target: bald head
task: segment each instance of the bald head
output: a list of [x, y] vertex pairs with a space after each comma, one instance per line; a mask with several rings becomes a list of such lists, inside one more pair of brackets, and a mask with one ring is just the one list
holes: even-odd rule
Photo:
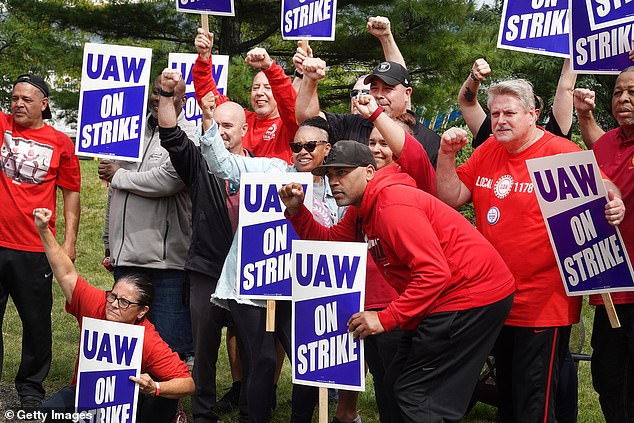
[[242, 155], [243, 151], [242, 144], [242, 139], [246, 134], [248, 128], [244, 108], [237, 103], [233, 102], [225, 102], [216, 107], [213, 117], [218, 126], [219, 133], [223, 140], [226, 148], [232, 153]]

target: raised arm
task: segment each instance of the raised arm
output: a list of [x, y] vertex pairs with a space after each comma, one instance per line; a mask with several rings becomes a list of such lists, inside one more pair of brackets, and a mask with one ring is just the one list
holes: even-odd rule
[[293, 86], [296, 92], [299, 93], [301, 86], [304, 71], [302, 65], [304, 60], [309, 57], [313, 58], [313, 52], [307, 40], [299, 40], [296, 52], [293, 58], [293, 62], [295, 66], [295, 76], [293, 80]]
[[375, 98], [371, 95], [368, 94], [352, 99], [353, 106], [359, 113], [363, 117], [370, 120], [379, 131], [396, 157], [400, 157], [405, 143], [405, 136], [404, 129], [395, 122], [385, 113], [383, 113], [383, 108], [378, 105]]
[[360, 241], [361, 234], [356, 231], [360, 223], [357, 208], [352, 206], [347, 208], [345, 215], [338, 223], [333, 226], [327, 228], [318, 223], [313, 217], [310, 211], [303, 205], [304, 199], [304, 193], [301, 184], [297, 183], [292, 183], [284, 186], [278, 191], [280, 198], [286, 207], [285, 216], [291, 223], [301, 239], [329, 241]]
[[66, 299], [67, 303], [71, 303], [73, 293], [76, 283], [78, 275], [74, 266], [71, 260], [66, 253], [58, 243], [49, 227], [50, 219], [52, 215], [52, 211], [45, 208], [37, 208], [33, 210], [34, 222], [38, 231], [49, 263], [55, 277], [59, 284]]
[[243, 172], [258, 172], [262, 173], [277, 172], [285, 172], [288, 167], [286, 162], [278, 158], [254, 157], [242, 156], [230, 153], [226, 148], [218, 130], [218, 126], [213, 119], [213, 111], [215, 107], [215, 100], [211, 92], [201, 100], [203, 114], [202, 127], [204, 133], [199, 135], [200, 146], [200, 150], [211, 172], [222, 179], [229, 180], [239, 185], [240, 181], [240, 177]]
[[[246, 63], [253, 67], [262, 71], [268, 79], [272, 94], [277, 104], [277, 107], [280, 117], [287, 128], [289, 134], [294, 135], [297, 129], [296, 116], [295, 109], [297, 93], [293, 87], [291, 79], [285, 74], [283, 68], [278, 64], [272, 60], [266, 50], [262, 48], [254, 48], [248, 52], [245, 59]], [[277, 142], [286, 144], [291, 141], [280, 137]]]
[[401, 52], [392, 34], [390, 21], [387, 17], [379, 16], [368, 18], [367, 28], [368, 32], [377, 38], [380, 42], [383, 49], [385, 60], [395, 62], [400, 64], [406, 68], [406, 64]]
[[580, 130], [584, 143], [588, 149], [591, 149], [594, 144], [605, 132], [597, 125], [592, 112], [595, 107], [595, 95], [594, 91], [582, 88], [574, 89], [573, 102], [577, 114]]
[[318, 58], [306, 58], [302, 64], [304, 72], [301, 87], [297, 95], [295, 109], [296, 120], [298, 124], [311, 117], [318, 116], [324, 116], [320, 109], [317, 89], [319, 80], [325, 77], [326, 62]]
[[62, 248], [66, 253], [73, 263], [76, 258], [76, 242], [81, 210], [80, 205], [80, 193], [63, 187], [61, 187], [63, 199], [63, 210], [65, 222], [65, 233]]
[[471, 133], [475, 136], [478, 132], [482, 124], [486, 117], [486, 113], [478, 101], [477, 94], [481, 84], [491, 72], [491, 68], [484, 58], [479, 58], [474, 63], [470, 73], [464, 82], [459, 92], [458, 99], [460, 110]]
[[199, 102], [201, 98], [209, 92], [213, 92], [218, 98], [218, 104], [231, 100], [226, 96], [222, 95], [218, 90], [212, 75], [212, 58], [211, 51], [213, 44], [214, 35], [198, 27], [196, 39], [194, 43], [197, 49], [199, 55], [193, 67], [192, 72], [196, 96]]
[[563, 63], [562, 68], [553, 102], [552, 113], [560, 129], [563, 134], [569, 134], [572, 126], [573, 104], [573, 96], [577, 75], [573, 73], [571, 68], [570, 59], [566, 58]]
[[436, 185], [438, 198], [452, 207], [457, 208], [463, 205], [471, 200], [471, 193], [458, 177], [455, 166], [455, 153], [467, 144], [468, 138], [466, 131], [455, 127], [449, 129], [442, 135], [436, 170]]

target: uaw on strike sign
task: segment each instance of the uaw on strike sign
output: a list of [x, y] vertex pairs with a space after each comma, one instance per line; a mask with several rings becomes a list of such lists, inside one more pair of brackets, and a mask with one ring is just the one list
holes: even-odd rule
[[304, 204], [311, 211], [313, 206], [313, 175], [308, 172], [291, 172], [274, 174], [258, 173], [244, 173], [241, 177], [238, 237], [238, 265], [237, 292], [240, 297], [253, 299], [290, 300], [292, 295], [291, 280], [291, 251], [292, 241], [299, 238], [290, 222], [284, 216], [285, 207], [278, 194], [278, 190], [286, 184], [296, 182], [302, 184], [305, 195]]
[[352, 315], [363, 310], [365, 287], [367, 252], [367, 243], [310, 241], [293, 241], [292, 253], [293, 283], [292, 316], [293, 382], [304, 385], [360, 391], [365, 389], [365, 370], [363, 342], [348, 332], [347, 322]]
[[84, 317], [82, 321], [79, 362], [75, 403], [76, 411], [87, 417], [78, 419], [82, 423], [96, 423], [100, 422], [117, 423], [134, 423], [136, 419], [136, 411], [139, 386], [128, 378], [132, 376], [139, 377], [141, 366], [145, 327]]
[[91, 157], [100, 157], [133, 161], [140, 161], [144, 138], [146, 109], [148, 102], [148, 91], [152, 50], [144, 48], [87, 43], [84, 47], [76, 148], [76, 154]]
[[632, 269], [625, 246], [618, 229], [607, 222], [605, 215], [606, 192], [593, 151], [583, 151], [527, 160], [526, 162], [535, 190], [541, 211], [544, 218], [563, 281], [568, 295], [582, 295], [634, 290], [634, 280], [632, 276]]

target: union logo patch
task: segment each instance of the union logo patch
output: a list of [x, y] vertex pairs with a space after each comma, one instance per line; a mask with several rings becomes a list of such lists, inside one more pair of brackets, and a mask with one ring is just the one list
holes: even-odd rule
[[497, 180], [494, 186], [494, 193], [498, 199], [504, 199], [511, 191], [514, 180], [512, 176], [507, 174]]

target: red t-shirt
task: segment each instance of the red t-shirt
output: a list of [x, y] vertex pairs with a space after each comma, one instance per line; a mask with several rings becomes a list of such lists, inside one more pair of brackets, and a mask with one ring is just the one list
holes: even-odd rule
[[[620, 126], [606, 133], [596, 141], [592, 149], [595, 154], [598, 163], [601, 169], [613, 183], [619, 187], [626, 210], [624, 220], [618, 227], [628, 252], [630, 262], [634, 264], [634, 137], [627, 137]], [[627, 304], [634, 303], [634, 292], [611, 292], [612, 301], [616, 304]], [[603, 303], [600, 295], [591, 295], [589, 303], [595, 305]]]
[[[264, 72], [270, 84], [273, 96], [276, 100], [279, 116], [272, 119], [259, 120], [254, 112], [244, 109], [248, 126], [247, 134], [243, 138], [243, 147], [251, 151], [258, 157], [276, 157], [290, 163], [291, 155], [289, 143], [293, 141], [295, 133], [298, 127], [295, 116], [295, 109], [296, 93], [291, 80], [277, 63], [273, 62], [272, 66]], [[218, 96], [217, 103], [218, 105], [231, 100], [226, 96], [220, 94], [212, 75], [212, 59], [204, 60], [198, 56], [192, 71], [196, 93], [196, 98], [200, 99], [210, 92]]]
[[546, 228], [525, 162], [527, 159], [543, 157], [557, 154], [580, 151], [579, 147], [567, 140], [546, 132], [541, 138], [527, 149], [517, 154], [509, 154], [503, 145], [491, 137], [473, 152], [472, 156], [457, 170], [459, 178], [471, 192], [476, 214], [476, 226], [498, 251], [503, 258], [515, 277], [516, 289], [513, 307], [506, 321], [506, 325], [532, 327], [563, 326], [578, 322], [581, 308], [581, 297], [567, 297], [565, 290]]
[[[141, 372], [149, 374], [160, 382], [177, 378], [185, 378], [190, 376], [187, 365], [180, 359], [177, 353], [172, 351], [159, 335], [154, 326], [148, 319], [144, 318], [136, 324], [145, 326], [144, 342], [143, 346]], [[66, 303], [66, 311], [76, 317], [81, 331], [82, 319], [84, 317], [106, 320], [106, 306], [105, 291], [99, 289], [88, 284], [82, 277], [78, 276], [71, 303]], [[76, 361], [72, 384], [76, 384], [78, 360]]]
[[55, 234], [56, 185], [79, 193], [81, 182], [79, 163], [74, 153], [74, 146], [69, 138], [61, 132], [46, 124], [38, 129], [23, 128], [14, 123], [12, 115], [0, 112], [0, 129], [3, 139], [0, 155], [0, 195], [2, 210], [0, 214], [0, 246], [23, 251], [38, 252], [44, 251], [39, 235], [33, 222], [33, 208], [44, 207], [54, 211], [49, 226]]

